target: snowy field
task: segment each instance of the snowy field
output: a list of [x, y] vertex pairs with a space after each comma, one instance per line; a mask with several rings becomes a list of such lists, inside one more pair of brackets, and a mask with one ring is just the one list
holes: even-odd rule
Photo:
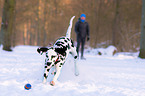
[[[52, 80], [52, 76], [50, 73], [47, 82], [47, 84], [42, 84], [42, 80], [44, 69], [44, 62], [45, 56], [43, 55], [39, 55], [36, 51], [37, 47], [31, 46], [18, 46], [13, 49], [14, 51], [13, 52], [9, 52], [3, 51], [1, 47], [0, 48], [0, 96], [145, 96], [145, 59], [141, 59], [137, 57], [139, 53], [118, 53], [114, 56], [111, 56], [109, 52], [110, 52], [111, 49], [95, 49], [85, 50], [85, 56], [87, 60], [78, 60], [80, 75], [75, 77], [74, 72], [74, 66], [71, 54], [68, 58], [65, 64], [62, 69], [61, 73], [55, 86], [52, 86], [48, 83]], [[26, 83], [30, 83], [32, 85], [32, 89], [28, 90], [24, 90], [24, 86]], [[101, 50], [105, 53], [101, 56], [97, 55], [97, 50]]]

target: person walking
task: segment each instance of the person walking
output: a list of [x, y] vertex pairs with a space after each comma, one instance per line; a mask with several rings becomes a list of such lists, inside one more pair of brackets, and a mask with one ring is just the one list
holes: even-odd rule
[[87, 40], [88, 42], [90, 38], [89, 35], [89, 25], [87, 21], [86, 20], [86, 15], [85, 14], [81, 14], [79, 19], [78, 20], [75, 25], [75, 30], [77, 37], [77, 49], [76, 50], [79, 58], [79, 48], [81, 43], [81, 59], [85, 60], [86, 58], [84, 56], [84, 49], [86, 38], [87, 36]]

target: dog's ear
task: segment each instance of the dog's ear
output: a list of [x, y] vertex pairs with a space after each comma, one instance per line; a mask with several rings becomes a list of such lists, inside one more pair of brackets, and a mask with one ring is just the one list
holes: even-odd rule
[[42, 48], [38, 48], [37, 51], [38, 53], [42, 55], [44, 53], [42, 52], [47, 52], [48, 49], [49, 51], [49, 49], [45, 47], [40, 47]]
[[37, 52], [40, 53], [40, 48], [37, 48]]

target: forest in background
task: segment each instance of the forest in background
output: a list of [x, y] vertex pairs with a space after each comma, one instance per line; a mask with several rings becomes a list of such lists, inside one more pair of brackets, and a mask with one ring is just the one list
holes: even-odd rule
[[[141, 18], [142, 0], [14, 0], [16, 1], [15, 12], [15, 20], [14, 25], [13, 32], [11, 35], [11, 46], [24, 45], [47, 46], [51, 43], [52, 43], [61, 36], [65, 35], [66, 32], [68, 27], [70, 18], [75, 15], [76, 17], [73, 23], [72, 33], [72, 37], [73, 41], [76, 41], [76, 35], [74, 31], [74, 26], [79, 17], [82, 13], [86, 14], [87, 18], [85, 19], [88, 21], [90, 28], [90, 41], [86, 45], [94, 48], [99, 47], [106, 47], [111, 44], [116, 46], [119, 52], [120, 51], [135, 51], [139, 50], [140, 41], [141, 25]], [[0, 24], [2, 24], [2, 17], [4, 2], [4, 0], [0, 0]], [[0, 29], [1, 31], [1, 27], [0, 25]]]

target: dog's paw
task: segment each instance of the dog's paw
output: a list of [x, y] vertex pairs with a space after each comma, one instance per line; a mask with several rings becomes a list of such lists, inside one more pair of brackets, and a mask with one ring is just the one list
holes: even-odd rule
[[47, 83], [46, 82], [45, 78], [43, 81], [43, 84]]
[[51, 80], [50, 85], [54, 86], [56, 84], [54, 83], [56, 82], [52, 81]]

